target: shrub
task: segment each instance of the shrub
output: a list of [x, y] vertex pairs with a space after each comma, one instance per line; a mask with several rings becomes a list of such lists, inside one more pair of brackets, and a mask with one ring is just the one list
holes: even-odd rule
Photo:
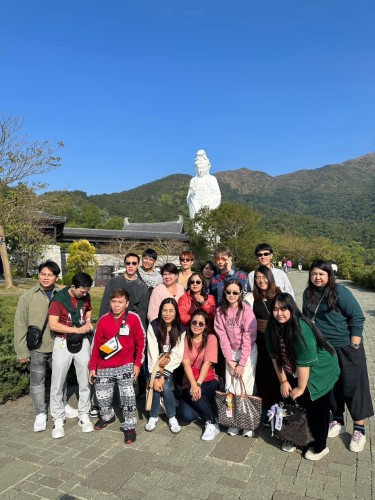
[[364, 267], [355, 268], [352, 272], [352, 278], [354, 282], [360, 285], [370, 289], [375, 289], [375, 266], [366, 266]]

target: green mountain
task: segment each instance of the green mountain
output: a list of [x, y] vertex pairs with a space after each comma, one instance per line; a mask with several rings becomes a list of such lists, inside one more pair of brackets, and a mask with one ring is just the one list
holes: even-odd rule
[[[236, 170], [215, 173], [221, 189], [223, 200], [239, 202], [252, 205], [261, 215], [261, 224], [270, 229], [281, 231], [289, 229], [299, 234], [312, 237], [320, 235], [327, 236], [339, 243], [355, 240], [361, 242], [366, 248], [373, 248], [375, 244], [375, 152], [352, 160], [311, 170], [302, 170], [287, 174], [273, 177], [265, 173], [244, 168]], [[68, 216], [70, 225], [80, 225], [79, 212], [86, 203], [92, 205], [108, 216], [128, 217], [133, 222], [158, 222], [176, 219], [179, 213], [188, 218], [186, 197], [191, 176], [175, 174], [130, 190], [117, 193], [88, 196], [82, 192], [66, 193], [74, 207], [73, 212], [71, 206]]]

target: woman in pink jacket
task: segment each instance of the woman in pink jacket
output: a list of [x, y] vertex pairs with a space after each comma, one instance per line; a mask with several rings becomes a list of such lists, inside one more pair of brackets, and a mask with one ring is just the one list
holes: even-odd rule
[[208, 327], [211, 333], [213, 330], [213, 325], [216, 309], [216, 302], [214, 296], [207, 293], [207, 287], [203, 275], [199, 273], [193, 273], [188, 280], [187, 285], [187, 291], [178, 301], [178, 306], [181, 322], [184, 325], [189, 325], [190, 323], [193, 312], [199, 309], [207, 312], [209, 319]]
[[[236, 382], [236, 378], [242, 378], [247, 394], [253, 394], [257, 356], [256, 338], [257, 334], [257, 324], [255, 316], [250, 306], [246, 303], [242, 301], [242, 283], [238, 280], [232, 280], [225, 284], [223, 298], [221, 304], [216, 313], [214, 327], [216, 333], [219, 339], [220, 345], [226, 361], [226, 390], [228, 391], [232, 383], [232, 378], [235, 378], [234, 390], [240, 395], [240, 384]], [[233, 427], [229, 427], [227, 433], [232, 436], [239, 434], [239, 429]], [[250, 437], [254, 435], [253, 431], [244, 429], [243, 436]]]

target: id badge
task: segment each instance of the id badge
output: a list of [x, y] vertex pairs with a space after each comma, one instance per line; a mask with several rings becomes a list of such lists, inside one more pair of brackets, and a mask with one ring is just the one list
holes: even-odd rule
[[130, 326], [126, 325], [120, 328], [119, 336], [120, 335], [121, 336], [129, 336], [129, 327]]
[[61, 338], [60, 340], [59, 338], [58, 344], [58, 348], [61, 349], [65, 349], [66, 347], [66, 340], [65, 338]]
[[163, 353], [168, 353], [169, 351], [169, 345], [163, 345]]

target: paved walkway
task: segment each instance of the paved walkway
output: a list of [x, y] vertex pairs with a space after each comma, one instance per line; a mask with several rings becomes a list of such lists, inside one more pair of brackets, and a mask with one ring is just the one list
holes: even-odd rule
[[[32, 428], [34, 417], [30, 397], [25, 397], [0, 407], [2, 429], [0, 439], [0, 499], [27, 499], [31, 498], [62, 499], [116, 499], [120, 498], [177, 500], [190, 499], [257, 499], [292, 500], [304, 498], [325, 499], [369, 499], [373, 497], [372, 478], [375, 473], [372, 444], [375, 428], [373, 418], [367, 426], [367, 442], [365, 450], [360, 455], [348, 451], [350, 434], [329, 441], [330, 454], [318, 463], [304, 460], [299, 453], [285, 453], [280, 450], [280, 442], [270, 436], [269, 429], [261, 428], [256, 438], [230, 437], [223, 432], [212, 442], [200, 441], [201, 429], [195, 424], [183, 427], [180, 434], [172, 436], [165, 422], [159, 421], [157, 430], [152, 433], [143, 432], [145, 418], [140, 410], [137, 442], [130, 447], [124, 445], [118, 422], [101, 432], [83, 434], [75, 422], [67, 421], [65, 438], [57, 440], [51, 438], [51, 421], [46, 432], [33, 434]], [[366, 315], [366, 346], [372, 391], [375, 383], [375, 294], [355, 287], [346, 282], [361, 304]], [[297, 297], [301, 297], [308, 275], [294, 271], [290, 275]]]

